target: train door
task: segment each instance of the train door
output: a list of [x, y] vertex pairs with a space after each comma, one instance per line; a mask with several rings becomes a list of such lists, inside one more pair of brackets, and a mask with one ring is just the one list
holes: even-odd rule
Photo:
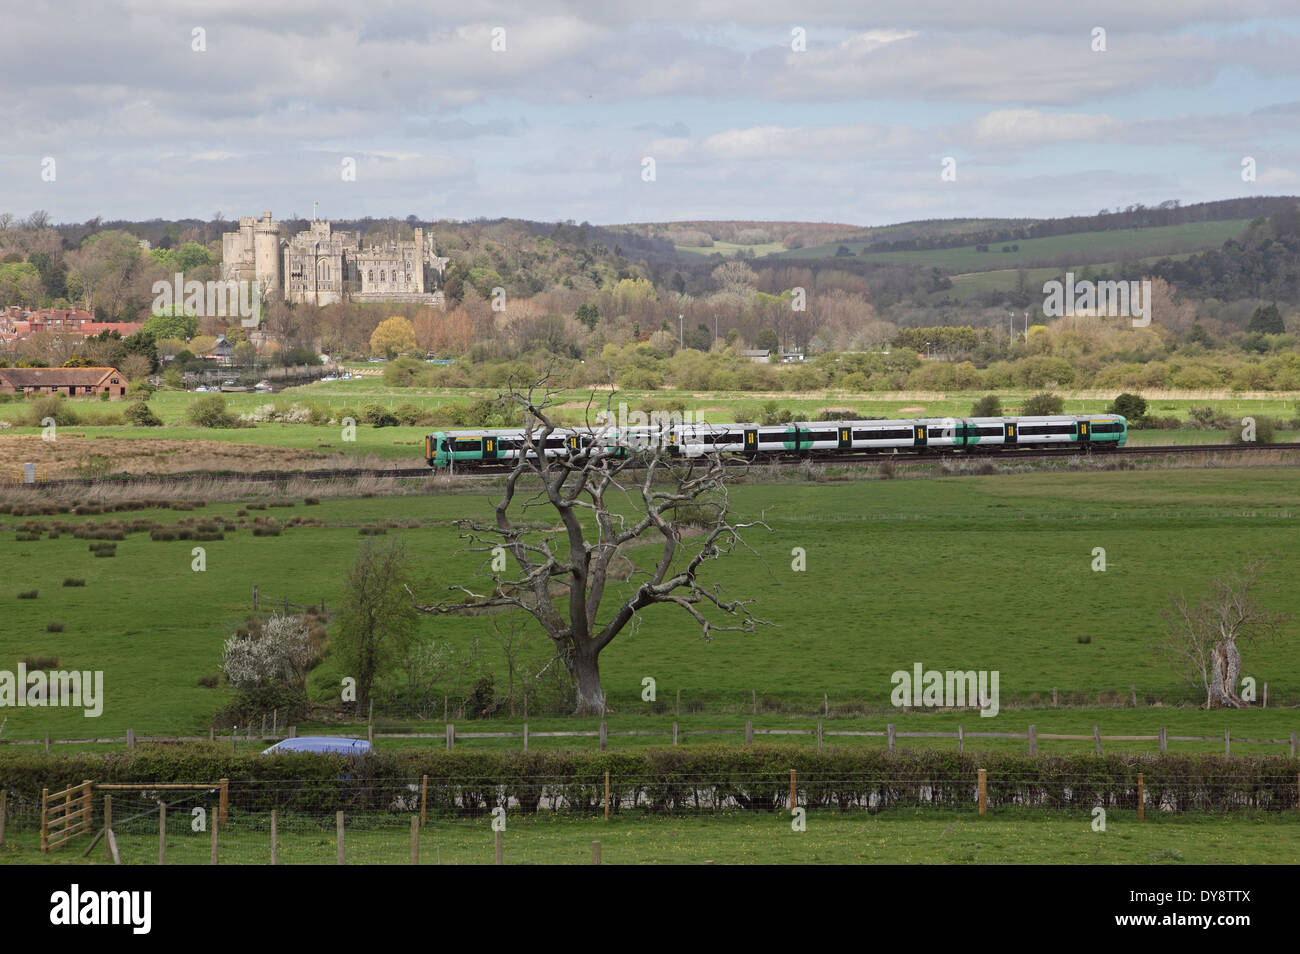
[[498, 442], [496, 436], [485, 436], [483, 442], [483, 452], [482, 456], [484, 461], [493, 461], [497, 459], [498, 451], [497, 444]]
[[914, 439], [914, 446], [926, 446], [927, 443], [926, 426], [922, 424], [913, 425]]
[[1017, 443], [1017, 425], [1013, 422], [1004, 422], [1004, 443], [1009, 444], [1013, 444]]
[[1089, 421], [1080, 421], [1077, 425], [1077, 438], [1079, 443], [1087, 443], [1091, 442], [1090, 425]]
[[757, 429], [746, 429], [744, 432], [743, 447], [745, 453], [756, 453], [758, 449], [758, 433]]
[[838, 426], [838, 448], [842, 450], [852, 449], [852, 444], [851, 427], [844, 425]]

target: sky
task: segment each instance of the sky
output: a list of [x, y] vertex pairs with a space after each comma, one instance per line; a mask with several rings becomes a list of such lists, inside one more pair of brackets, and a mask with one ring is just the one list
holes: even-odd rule
[[1026, 0], [849, 2], [740, 0], [361, 2], [354, 0], [61, 0], [0, 0], [0, 212], [47, 211], [55, 222], [254, 215], [321, 217], [520, 218], [602, 224], [697, 219], [810, 221], [873, 225], [927, 218], [1064, 216], [1176, 199], [1185, 204], [1251, 194], [1300, 194], [1300, 4], [1275, 0], [1103, 0], [1073, 4]]

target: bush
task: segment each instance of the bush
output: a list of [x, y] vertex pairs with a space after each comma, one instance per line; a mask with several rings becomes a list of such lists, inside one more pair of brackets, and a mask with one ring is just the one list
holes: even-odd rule
[[196, 426], [208, 428], [232, 428], [240, 426], [238, 419], [226, 410], [226, 400], [221, 394], [207, 394], [198, 398], [191, 404], [186, 413], [187, 420]]
[[970, 415], [972, 417], [1003, 417], [1003, 411], [1000, 399], [997, 395], [989, 394], [977, 400], [973, 406]]
[[85, 587], [85, 582], [84, 578], [65, 578], [62, 585], [66, 587]]
[[35, 589], [19, 592], [17, 595], [19, 599], [37, 599], [39, 590]]
[[1172, 416], [1160, 416], [1148, 415], [1138, 420], [1133, 426], [1137, 429], [1155, 429], [1159, 430], [1168, 429], [1178, 429], [1182, 426], [1182, 422], [1179, 418]]
[[28, 670], [49, 670], [59, 668], [61, 661], [61, 657], [50, 655], [42, 655], [39, 654], [25, 657], [22, 661]]
[[1148, 404], [1140, 395], [1126, 392], [1118, 395], [1108, 407], [1107, 413], [1123, 416], [1131, 423], [1141, 420], [1147, 412]]
[[42, 427], [45, 419], [52, 418], [57, 426], [69, 426], [78, 424], [80, 420], [79, 416], [73, 408], [66, 401], [62, 395], [51, 394], [40, 396], [33, 401], [28, 412], [28, 423], [34, 427]]
[[124, 412], [124, 418], [134, 426], [143, 427], [154, 427], [161, 426], [163, 422], [151, 409], [148, 405], [142, 402], [135, 402], [126, 408]]
[[1021, 413], [1026, 416], [1037, 416], [1058, 415], [1062, 413], [1064, 404], [1063, 399], [1058, 395], [1047, 392], [1042, 392], [1034, 395], [1025, 401]]
[[1270, 444], [1275, 442], [1275, 423], [1272, 418], [1261, 416], [1242, 418], [1248, 422], [1253, 422], [1253, 435], [1250, 434], [1249, 424], [1243, 424], [1239, 421], [1229, 429], [1228, 437], [1230, 442], [1236, 444]]
[[208, 674], [199, 678], [197, 684], [199, 687], [212, 689], [218, 687], [219, 683], [219, 674]]
[[52, 621], [47, 623], [45, 628], [46, 632], [56, 633], [63, 632], [65, 627], [63, 622], [57, 621]]

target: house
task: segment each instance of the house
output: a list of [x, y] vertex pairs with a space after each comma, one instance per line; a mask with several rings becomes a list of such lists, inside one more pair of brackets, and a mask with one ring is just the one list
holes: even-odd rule
[[770, 363], [771, 359], [771, 351], [767, 349], [746, 349], [741, 352], [742, 356], [756, 363]]
[[127, 379], [119, 370], [109, 367], [79, 367], [75, 368], [0, 368], [0, 393], [15, 394], [63, 394], [69, 396], [88, 396], [108, 393], [112, 399], [125, 397], [128, 385]]
[[206, 353], [199, 356], [206, 360], [214, 360], [223, 365], [229, 365], [232, 361], [234, 347], [228, 342], [224, 334], [219, 336], [211, 349]]

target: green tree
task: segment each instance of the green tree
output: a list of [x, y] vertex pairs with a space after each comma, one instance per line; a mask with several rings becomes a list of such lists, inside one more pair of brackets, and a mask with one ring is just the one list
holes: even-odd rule
[[1256, 308], [1249, 321], [1247, 330], [1252, 333], [1271, 334], [1282, 334], [1285, 330], [1283, 319], [1275, 303]]
[[144, 323], [141, 330], [153, 336], [155, 340], [167, 338], [188, 340], [196, 335], [198, 327], [198, 318], [181, 304], [174, 304], [156, 310]]
[[1002, 405], [999, 397], [994, 394], [988, 394], [976, 401], [971, 410], [971, 417], [1003, 417]]
[[415, 331], [410, 321], [402, 316], [392, 316], [379, 323], [369, 340], [372, 353], [381, 353], [390, 359], [401, 353], [414, 351], [417, 346]]
[[1108, 408], [1107, 413], [1123, 416], [1131, 423], [1139, 422], [1146, 414], [1148, 407], [1147, 401], [1137, 394], [1125, 392], [1117, 396]]
[[775, 351], [779, 348], [779, 343], [776, 332], [770, 328], [765, 328], [757, 334], [756, 343], [756, 348], [771, 351]]
[[333, 646], [343, 676], [355, 678], [357, 712], [363, 711], [371, 698], [375, 683], [404, 652], [417, 630], [419, 614], [410, 596], [418, 584], [414, 561], [399, 541], [382, 545], [369, 538], [362, 545], [357, 558], [347, 576]]
[[594, 329], [599, 320], [599, 313], [596, 305], [592, 303], [585, 303], [578, 306], [575, 317], [589, 328]]
[[1022, 412], [1026, 416], [1041, 416], [1062, 414], [1064, 400], [1058, 395], [1046, 392], [1033, 395], [1025, 401]]

